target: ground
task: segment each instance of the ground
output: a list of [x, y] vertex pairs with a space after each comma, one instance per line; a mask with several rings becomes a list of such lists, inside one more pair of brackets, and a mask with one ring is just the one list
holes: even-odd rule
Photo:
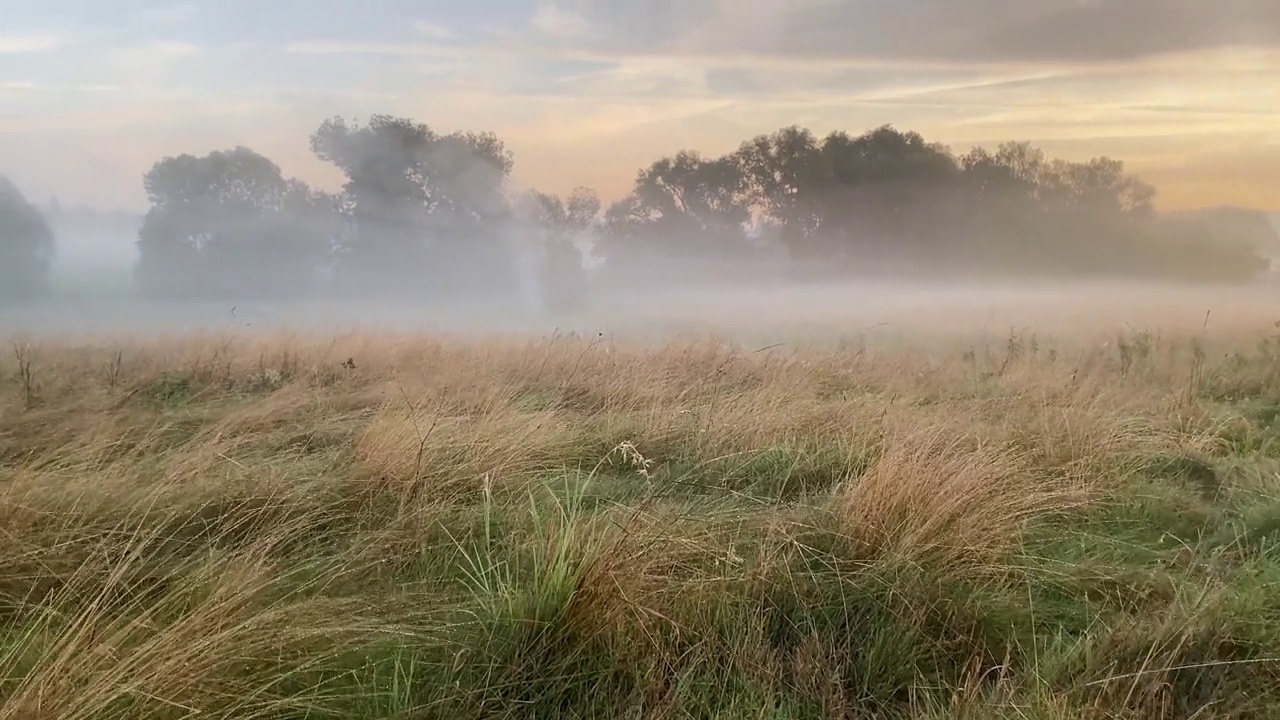
[[602, 336], [481, 339], [370, 331], [339, 334], [234, 333], [83, 340], [28, 335], [12, 342], [0, 373], [0, 718], [814, 718], [1274, 718], [1280, 711], [1280, 339], [1268, 324], [1218, 331], [1205, 324], [1053, 337], [1016, 329], [996, 339], [844, 337], [838, 344], [766, 347], [688, 337], [661, 345]]

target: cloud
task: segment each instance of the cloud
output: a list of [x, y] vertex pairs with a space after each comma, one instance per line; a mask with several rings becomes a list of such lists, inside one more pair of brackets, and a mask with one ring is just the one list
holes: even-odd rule
[[147, 43], [146, 47], [157, 54], [169, 57], [190, 57], [200, 54], [201, 50], [198, 46], [184, 41], [164, 40], [157, 40]]
[[1157, 55], [1234, 46], [1280, 47], [1280, 3], [1273, 0], [966, 0], [681, 0], [659, 0], [642, 4], [624, 0], [582, 0], [583, 17], [604, 34], [594, 46], [631, 52], [732, 54], [745, 52], [774, 56], [868, 58], [1006, 63], [1107, 63]]
[[0, 34], [0, 54], [20, 54], [42, 52], [58, 49], [70, 44], [70, 39], [64, 35], [49, 33], [42, 33], [38, 34]]
[[564, 9], [554, 3], [542, 2], [535, 11], [532, 20], [533, 27], [545, 34], [557, 38], [579, 38], [588, 34], [591, 28], [590, 24], [586, 18], [575, 12]]
[[414, 22], [412, 26], [415, 33], [426, 38], [437, 40], [450, 40], [456, 37], [455, 31], [446, 25], [434, 22], [418, 20]]
[[378, 55], [401, 56], [450, 56], [455, 55], [438, 45], [407, 42], [386, 42], [374, 40], [338, 40], [313, 39], [290, 42], [284, 48], [286, 53], [324, 55]]
[[199, 48], [187, 42], [168, 40], [149, 40], [122, 44], [111, 44], [97, 49], [85, 60], [78, 60], [81, 67], [66, 81], [97, 84], [117, 84], [133, 89], [170, 88], [173, 92], [198, 91], [196, 77], [215, 63]]
[[196, 4], [188, 2], [147, 8], [135, 15], [135, 20], [143, 26], [158, 27], [170, 27], [187, 24], [197, 16], [198, 10]]

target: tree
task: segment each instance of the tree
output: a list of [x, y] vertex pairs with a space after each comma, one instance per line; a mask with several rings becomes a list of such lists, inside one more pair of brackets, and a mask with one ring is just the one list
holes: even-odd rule
[[876, 268], [905, 257], [915, 264], [938, 250], [939, 232], [949, 224], [944, 211], [950, 209], [946, 197], [959, 171], [955, 158], [945, 146], [927, 142], [920, 134], [882, 126], [855, 137], [843, 132], [832, 132], [821, 145], [826, 184], [819, 196], [826, 227], [822, 240], [826, 255], [846, 255], [853, 267]]
[[748, 183], [732, 155], [711, 160], [691, 151], [681, 151], [674, 156], [661, 159], [637, 174], [631, 194], [610, 206], [605, 215], [599, 248], [607, 269], [617, 273], [666, 260], [672, 272], [677, 264], [690, 272], [710, 261], [720, 262], [748, 249], [745, 232], [752, 215]]
[[1125, 173], [1123, 163], [1104, 157], [1080, 163], [1048, 159], [1043, 152], [1024, 142], [1002, 144], [995, 153], [977, 147], [961, 159], [964, 202], [985, 212], [971, 213], [962, 221], [966, 233], [986, 243], [985, 254], [994, 255], [999, 251], [1005, 264], [1020, 265], [1035, 264], [1069, 273], [1138, 272], [1141, 264], [1150, 261], [1137, 246], [1147, 247], [1148, 229], [1139, 226], [1152, 220], [1154, 188]]
[[595, 223], [600, 213], [601, 203], [597, 194], [591, 189], [580, 187], [573, 190], [566, 200], [534, 190], [527, 192], [521, 202], [522, 209], [532, 220], [536, 230], [537, 275], [544, 305], [553, 313], [570, 313], [584, 308], [588, 301], [589, 283], [582, 253], [575, 241]]
[[809, 130], [792, 125], [769, 135], [761, 135], [744, 143], [731, 158], [745, 182], [750, 204], [761, 211], [766, 218], [776, 224], [778, 237], [794, 254], [803, 255], [812, 252], [823, 225], [823, 210], [820, 198], [822, 188], [829, 182], [819, 141]]
[[1046, 235], [1050, 199], [1047, 195], [1050, 189], [1049, 163], [1043, 151], [1025, 142], [1002, 143], [994, 152], [977, 146], [959, 158], [960, 175], [955, 193], [958, 202], [968, 209], [952, 224], [952, 230], [966, 239], [960, 257], [952, 260], [965, 264], [1010, 269], [1032, 261], [1027, 259], [1036, 254]]
[[1257, 251], [1273, 257], [1280, 256], [1280, 224], [1274, 224], [1265, 212], [1236, 207], [1220, 206], [1198, 211], [1192, 214], [1192, 218], [1201, 223], [1207, 233], [1215, 239], [1222, 242], [1242, 242]]
[[1209, 217], [1192, 217], [1144, 219], [1130, 224], [1130, 237], [1133, 254], [1141, 260], [1127, 268], [1128, 274], [1186, 282], [1237, 282], [1254, 278], [1268, 270], [1270, 263], [1246, 237], [1229, 232], [1220, 234]]
[[[563, 311], [583, 306], [588, 284], [580, 243], [590, 231], [610, 282], [661, 278], [687, 280], [721, 270], [736, 278], [746, 269], [773, 273], [786, 260], [804, 273], [964, 273], [1177, 275], [1182, 270], [1245, 278], [1256, 264], [1256, 252], [1242, 250], [1234, 240], [1212, 247], [1215, 236], [1257, 234], [1251, 230], [1160, 223], [1155, 217], [1153, 188], [1128, 172], [1123, 162], [1105, 156], [1081, 162], [1052, 159], [1028, 142], [1011, 142], [956, 155], [947, 147], [886, 124], [857, 135], [839, 130], [822, 137], [795, 125], [745, 141], [731, 154], [713, 158], [685, 149], [637, 171], [630, 192], [603, 212], [596, 193], [580, 187], [565, 198], [533, 191], [513, 200], [506, 193], [514, 157], [494, 133], [460, 132], [444, 135], [412, 119], [376, 114], [365, 123], [335, 118], [324, 121], [309, 138], [313, 154], [339, 168], [346, 178], [341, 195], [331, 197], [285, 177], [274, 163], [246, 148], [162, 159], [144, 178], [152, 206], [139, 235], [138, 280], [150, 294], [165, 296], [291, 295], [306, 292], [324, 268], [348, 288], [410, 295], [417, 299], [500, 299], [521, 286], [518, 262], [530, 262], [547, 306]], [[53, 251], [32, 253], [36, 267]]]
[[578, 233], [586, 231], [598, 218], [601, 208], [601, 201], [594, 190], [584, 187], [578, 187], [571, 192], [567, 199], [562, 200], [558, 195], [545, 194], [535, 190], [528, 191], [524, 200], [526, 211], [539, 226], [563, 233]]
[[155, 297], [184, 298], [288, 297], [308, 292], [327, 262], [338, 228], [335, 200], [297, 180], [286, 179], [277, 164], [248, 148], [239, 147], [198, 157], [187, 154], [161, 159], [143, 178], [151, 205], [139, 234], [140, 259], [136, 274], [144, 293]]
[[1155, 190], [1152, 186], [1126, 173], [1123, 162], [1105, 157], [1098, 157], [1082, 163], [1072, 163], [1057, 160], [1053, 165], [1053, 177], [1058, 194], [1068, 206], [1085, 211], [1110, 215], [1127, 215], [1150, 218], [1152, 214]]
[[959, 170], [955, 159], [946, 147], [929, 143], [919, 134], [882, 126], [858, 136], [836, 131], [819, 141], [810, 131], [793, 126], [745, 142], [735, 154], [736, 163], [747, 180], [752, 204], [770, 221], [777, 224], [781, 239], [797, 260], [820, 260], [825, 265], [865, 264], [873, 257], [904, 252], [929, 243], [940, 224], [932, 219]]
[[565, 225], [569, 230], [581, 232], [586, 230], [598, 220], [603, 205], [598, 195], [594, 190], [584, 187], [578, 187], [571, 192], [565, 204]]
[[593, 189], [578, 186], [571, 192], [566, 200], [557, 195], [548, 194], [535, 190], [528, 190], [520, 200], [520, 209], [523, 215], [528, 218], [539, 228], [564, 234], [581, 233], [589, 229], [597, 221], [601, 208], [601, 201]]
[[461, 291], [475, 283], [460, 284], [459, 278], [490, 278], [489, 290], [510, 285], [510, 257], [501, 235], [509, 210], [504, 186], [513, 165], [512, 155], [494, 133], [456, 133], [441, 136], [427, 125], [388, 115], [374, 115], [365, 125], [336, 118], [325, 121], [311, 137], [311, 149], [320, 158], [337, 166], [346, 176], [344, 207], [355, 229], [338, 271], [363, 286], [412, 290]]
[[6, 176], [0, 176], [0, 302], [12, 303], [34, 301], [49, 290], [49, 278], [55, 251], [55, 239], [49, 224], [37, 208], [27, 201], [15, 185]]

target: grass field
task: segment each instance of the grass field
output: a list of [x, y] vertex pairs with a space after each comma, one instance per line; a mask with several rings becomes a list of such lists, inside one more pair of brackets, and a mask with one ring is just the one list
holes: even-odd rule
[[4, 348], [0, 381], [0, 720], [130, 718], [973, 718], [1280, 718], [1280, 337], [1266, 330], [1226, 335], [1132, 331], [1088, 342], [1014, 332], [998, 341], [757, 349], [689, 339], [658, 348], [601, 338], [457, 340], [368, 332], [337, 337], [220, 335], [94, 343], [26, 338]]

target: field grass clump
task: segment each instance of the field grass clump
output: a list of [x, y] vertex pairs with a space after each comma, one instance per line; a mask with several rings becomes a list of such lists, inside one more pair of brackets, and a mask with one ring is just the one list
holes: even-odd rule
[[305, 337], [199, 336], [94, 345], [28, 337], [0, 372], [0, 719], [339, 718], [1130, 718], [1137, 720], [1276, 717], [1280, 712], [1280, 383], [1270, 337], [1265, 342], [1141, 332], [1091, 343], [1016, 333], [997, 343], [870, 350], [865, 344], [762, 351], [709, 340], [635, 347], [611, 339], [475, 340], [356, 334], [316, 341]]

